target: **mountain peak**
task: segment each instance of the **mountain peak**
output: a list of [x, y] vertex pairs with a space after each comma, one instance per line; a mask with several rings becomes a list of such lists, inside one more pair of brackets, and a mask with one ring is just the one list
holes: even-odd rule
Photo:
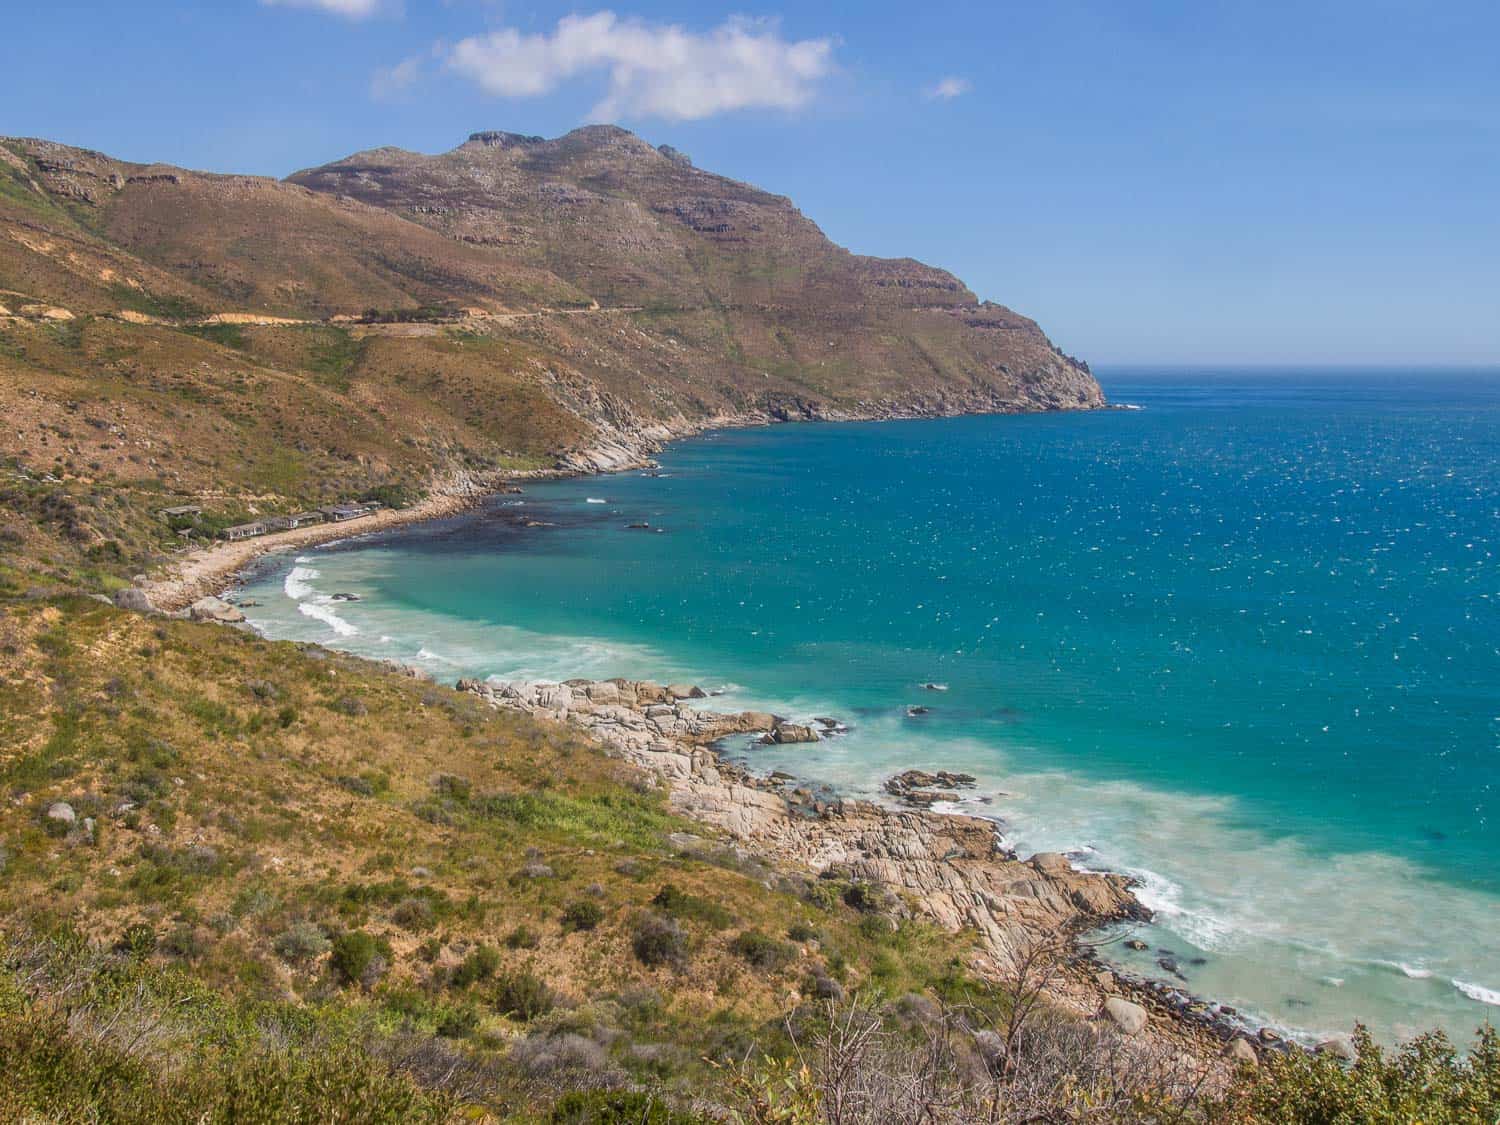
[[524, 135], [498, 130], [489, 130], [471, 133], [464, 144], [459, 148], [507, 148], [530, 147], [546, 143], [546, 138], [536, 135]]
[[491, 149], [510, 150], [539, 150], [559, 153], [603, 150], [667, 156], [674, 159], [669, 153], [654, 146], [630, 130], [612, 124], [591, 124], [576, 128], [559, 137], [549, 138], [537, 135], [525, 135], [502, 130], [485, 130], [471, 133], [466, 142], [456, 150], [461, 152]]

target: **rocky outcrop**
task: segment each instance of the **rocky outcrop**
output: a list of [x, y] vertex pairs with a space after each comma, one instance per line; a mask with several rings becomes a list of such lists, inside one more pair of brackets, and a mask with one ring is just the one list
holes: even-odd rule
[[934, 773], [913, 768], [888, 779], [884, 786], [885, 791], [902, 803], [916, 807], [929, 807], [935, 803], [956, 801], [960, 797], [956, 790], [974, 787], [976, 779], [971, 775], [940, 770]]
[[1148, 1013], [1142, 1006], [1118, 996], [1111, 996], [1103, 1003], [1102, 1014], [1115, 1024], [1123, 1034], [1132, 1036], [1141, 1033], [1146, 1027], [1149, 1021]]
[[142, 613], [149, 613], [156, 612], [156, 607], [147, 591], [139, 587], [133, 586], [119, 589], [114, 596], [114, 603], [121, 608]]
[[245, 621], [245, 616], [241, 611], [218, 597], [206, 596], [194, 602], [188, 609], [188, 615], [192, 620], [212, 622], [224, 624], [237, 624]]
[[820, 736], [810, 725], [787, 722], [779, 722], [760, 739], [762, 743], [768, 745], [781, 745], [814, 743], [819, 741]]
[[1002, 849], [994, 822], [977, 817], [888, 808], [865, 800], [815, 798], [804, 788], [802, 799], [790, 799], [779, 780], [759, 778], [719, 758], [710, 745], [731, 735], [771, 732], [787, 724], [766, 712], [711, 712], [687, 705], [675, 692], [650, 681], [574, 680], [559, 684], [493, 684], [463, 679], [457, 686], [498, 707], [572, 723], [589, 731], [614, 752], [649, 771], [668, 786], [672, 806], [681, 813], [717, 827], [771, 863], [879, 887], [890, 895], [890, 907], [897, 915], [925, 917], [952, 931], [969, 926], [979, 934], [988, 953], [1002, 962], [1012, 958], [1038, 935], [1069, 932], [1121, 918], [1145, 916], [1123, 877], [1075, 871], [1061, 856], [1039, 855], [1026, 862]]

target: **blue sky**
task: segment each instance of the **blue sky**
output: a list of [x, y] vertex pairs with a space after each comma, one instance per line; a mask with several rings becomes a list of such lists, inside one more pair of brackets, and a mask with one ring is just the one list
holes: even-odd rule
[[1262, 0], [1034, 0], [990, 3], [604, 4], [495, 3], [478, 0], [222, 0], [215, 3], [62, 2], [9, 6], [0, 43], [0, 133], [48, 136], [131, 159], [278, 175], [382, 143], [439, 152], [484, 127], [550, 135], [604, 117], [687, 151], [699, 165], [789, 195], [836, 240], [860, 252], [917, 257], [953, 270], [980, 294], [1036, 317], [1062, 348], [1098, 363], [1500, 364], [1500, 5], [1491, 0], [1338, 2]]

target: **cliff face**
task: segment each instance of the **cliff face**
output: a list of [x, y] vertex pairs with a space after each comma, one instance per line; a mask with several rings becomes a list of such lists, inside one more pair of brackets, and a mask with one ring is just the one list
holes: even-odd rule
[[[954, 275], [912, 260], [857, 256], [834, 244], [786, 198], [697, 169], [681, 152], [656, 148], [621, 128], [592, 125], [554, 140], [496, 132], [478, 133], [451, 152], [433, 156], [381, 148], [293, 175], [289, 182], [390, 211], [466, 245], [483, 247], [515, 266], [564, 278], [603, 306], [639, 309], [632, 319], [648, 336], [674, 341], [676, 354], [659, 355], [654, 383], [684, 379], [673, 403], [715, 410], [762, 410], [773, 417], [1075, 408], [1101, 405], [1102, 397], [1086, 367], [1059, 354], [1034, 322], [998, 305], [982, 303]], [[639, 406], [637, 380], [600, 376], [600, 382]]]

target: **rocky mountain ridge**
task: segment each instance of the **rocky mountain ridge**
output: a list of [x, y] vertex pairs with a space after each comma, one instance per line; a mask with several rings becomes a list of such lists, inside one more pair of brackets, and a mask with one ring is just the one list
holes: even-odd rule
[[[16, 467], [27, 498], [7, 502], [28, 528], [26, 557], [119, 550], [121, 575], [149, 569], [176, 543], [150, 513], [174, 504], [204, 505], [222, 523], [314, 506], [373, 489], [432, 494], [446, 479], [549, 470], [600, 470], [642, 463], [666, 440], [722, 425], [1098, 408], [1104, 397], [1085, 365], [1062, 354], [1030, 319], [978, 298], [952, 274], [909, 259], [871, 259], [836, 246], [785, 197], [712, 174], [619, 128], [595, 125], [552, 139], [486, 131], [437, 156], [379, 147], [281, 180], [132, 162], [46, 140], [0, 138], [0, 404], [15, 423], [0, 434], [0, 462]], [[61, 489], [81, 514], [60, 522], [44, 492]]]

